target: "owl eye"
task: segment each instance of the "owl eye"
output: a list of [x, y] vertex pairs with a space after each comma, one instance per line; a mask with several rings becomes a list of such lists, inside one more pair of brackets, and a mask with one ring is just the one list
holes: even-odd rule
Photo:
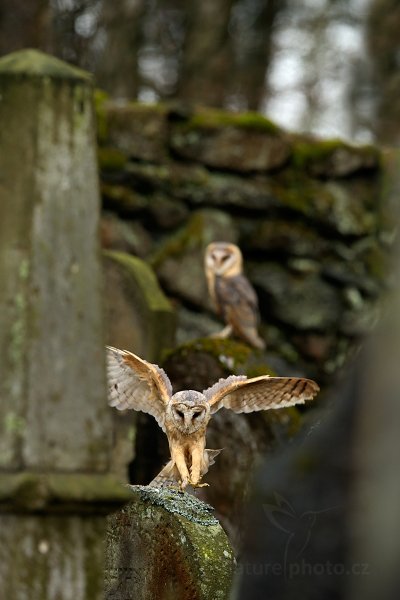
[[198, 417], [202, 414], [202, 411], [197, 411], [193, 413], [193, 418], [197, 418]]
[[184, 415], [182, 411], [178, 410], [176, 410], [176, 414], [181, 418], [184, 419]]

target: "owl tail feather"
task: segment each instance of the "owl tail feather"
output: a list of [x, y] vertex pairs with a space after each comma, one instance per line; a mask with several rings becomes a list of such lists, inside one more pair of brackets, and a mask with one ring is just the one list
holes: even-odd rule
[[171, 459], [163, 468], [159, 473], [149, 484], [149, 486], [160, 487], [164, 487], [177, 485], [177, 483], [179, 480], [178, 472], [173, 461]]
[[258, 331], [254, 328], [247, 327], [245, 328], [241, 328], [240, 333], [241, 337], [247, 341], [251, 345], [256, 348], [261, 350], [265, 350], [266, 344], [264, 340], [259, 336]]
[[[155, 478], [150, 482], [149, 486], [160, 487], [176, 486], [179, 481], [179, 473], [174, 463], [171, 459], [163, 468]], [[208, 467], [214, 464], [216, 456], [221, 452], [221, 449], [214, 450], [212, 449], [205, 449], [205, 453], [207, 457], [207, 461], [206, 466], [201, 475], [203, 476], [208, 470]]]
[[218, 456], [222, 449], [205, 449], [206, 455], [207, 453], [208, 462], [208, 466], [214, 465], [216, 456]]

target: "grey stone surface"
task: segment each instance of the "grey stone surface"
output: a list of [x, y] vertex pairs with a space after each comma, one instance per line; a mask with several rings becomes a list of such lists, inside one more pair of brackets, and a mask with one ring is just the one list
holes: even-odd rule
[[109, 517], [107, 539], [105, 583], [105, 600], [228, 600], [234, 571], [234, 556], [225, 533], [212, 513], [211, 507], [190, 495], [169, 488], [161, 490], [140, 486], [131, 486], [132, 501], [120, 511]]

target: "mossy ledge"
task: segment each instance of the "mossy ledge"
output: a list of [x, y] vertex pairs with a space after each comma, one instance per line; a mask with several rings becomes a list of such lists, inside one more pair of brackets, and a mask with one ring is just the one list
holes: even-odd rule
[[345, 152], [349, 155], [357, 156], [360, 160], [360, 168], [378, 168], [380, 161], [380, 153], [378, 149], [370, 145], [362, 145], [358, 146], [352, 145], [340, 139], [323, 140], [315, 139], [299, 138], [293, 145], [292, 163], [295, 168], [302, 170], [315, 163], [323, 162], [331, 158], [336, 152]]
[[186, 121], [181, 124], [182, 130], [189, 131], [199, 129], [213, 130], [225, 127], [234, 127], [240, 129], [274, 135], [278, 135], [283, 132], [278, 126], [268, 119], [256, 112], [235, 113], [216, 109], [202, 109], [197, 112]]
[[25, 513], [48, 512], [87, 513], [106, 514], [110, 511], [110, 507], [117, 508], [129, 500], [129, 490], [111, 475], [41, 473], [33, 472], [23, 472], [19, 473], [4, 473], [0, 475], [0, 507], [3, 512], [20, 512]]

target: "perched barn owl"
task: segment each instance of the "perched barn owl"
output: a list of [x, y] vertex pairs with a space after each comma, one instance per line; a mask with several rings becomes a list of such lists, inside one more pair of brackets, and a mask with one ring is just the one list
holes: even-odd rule
[[262, 376], [249, 379], [245, 376], [231, 376], [220, 380], [211, 387], [202, 392], [187, 390], [173, 394], [169, 378], [161, 368], [142, 359], [128, 351], [107, 347], [108, 400], [110, 405], [120, 410], [133, 409], [145, 412], [153, 416], [166, 434], [168, 439], [171, 459], [150, 484], [160, 486], [177, 483], [182, 490], [190, 484], [195, 487], [201, 486], [200, 480], [207, 472], [220, 450], [210, 450], [205, 448], [207, 426], [212, 414], [222, 408], [230, 409], [238, 413], [280, 408], [302, 403], [313, 398], [320, 388], [312, 379]]
[[261, 349], [265, 349], [265, 342], [259, 335], [257, 330], [259, 319], [257, 296], [252, 286], [248, 280], [242, 273], [243, 260], [240, 249], [235, 244], [224, 242], [214, 242], [207, 246], [205, 254], [205, 270], [209, 292], [217, 311], [222, 317], [227, 326], [216, 336], [228, 337], [232, 332], [254, 347]]

